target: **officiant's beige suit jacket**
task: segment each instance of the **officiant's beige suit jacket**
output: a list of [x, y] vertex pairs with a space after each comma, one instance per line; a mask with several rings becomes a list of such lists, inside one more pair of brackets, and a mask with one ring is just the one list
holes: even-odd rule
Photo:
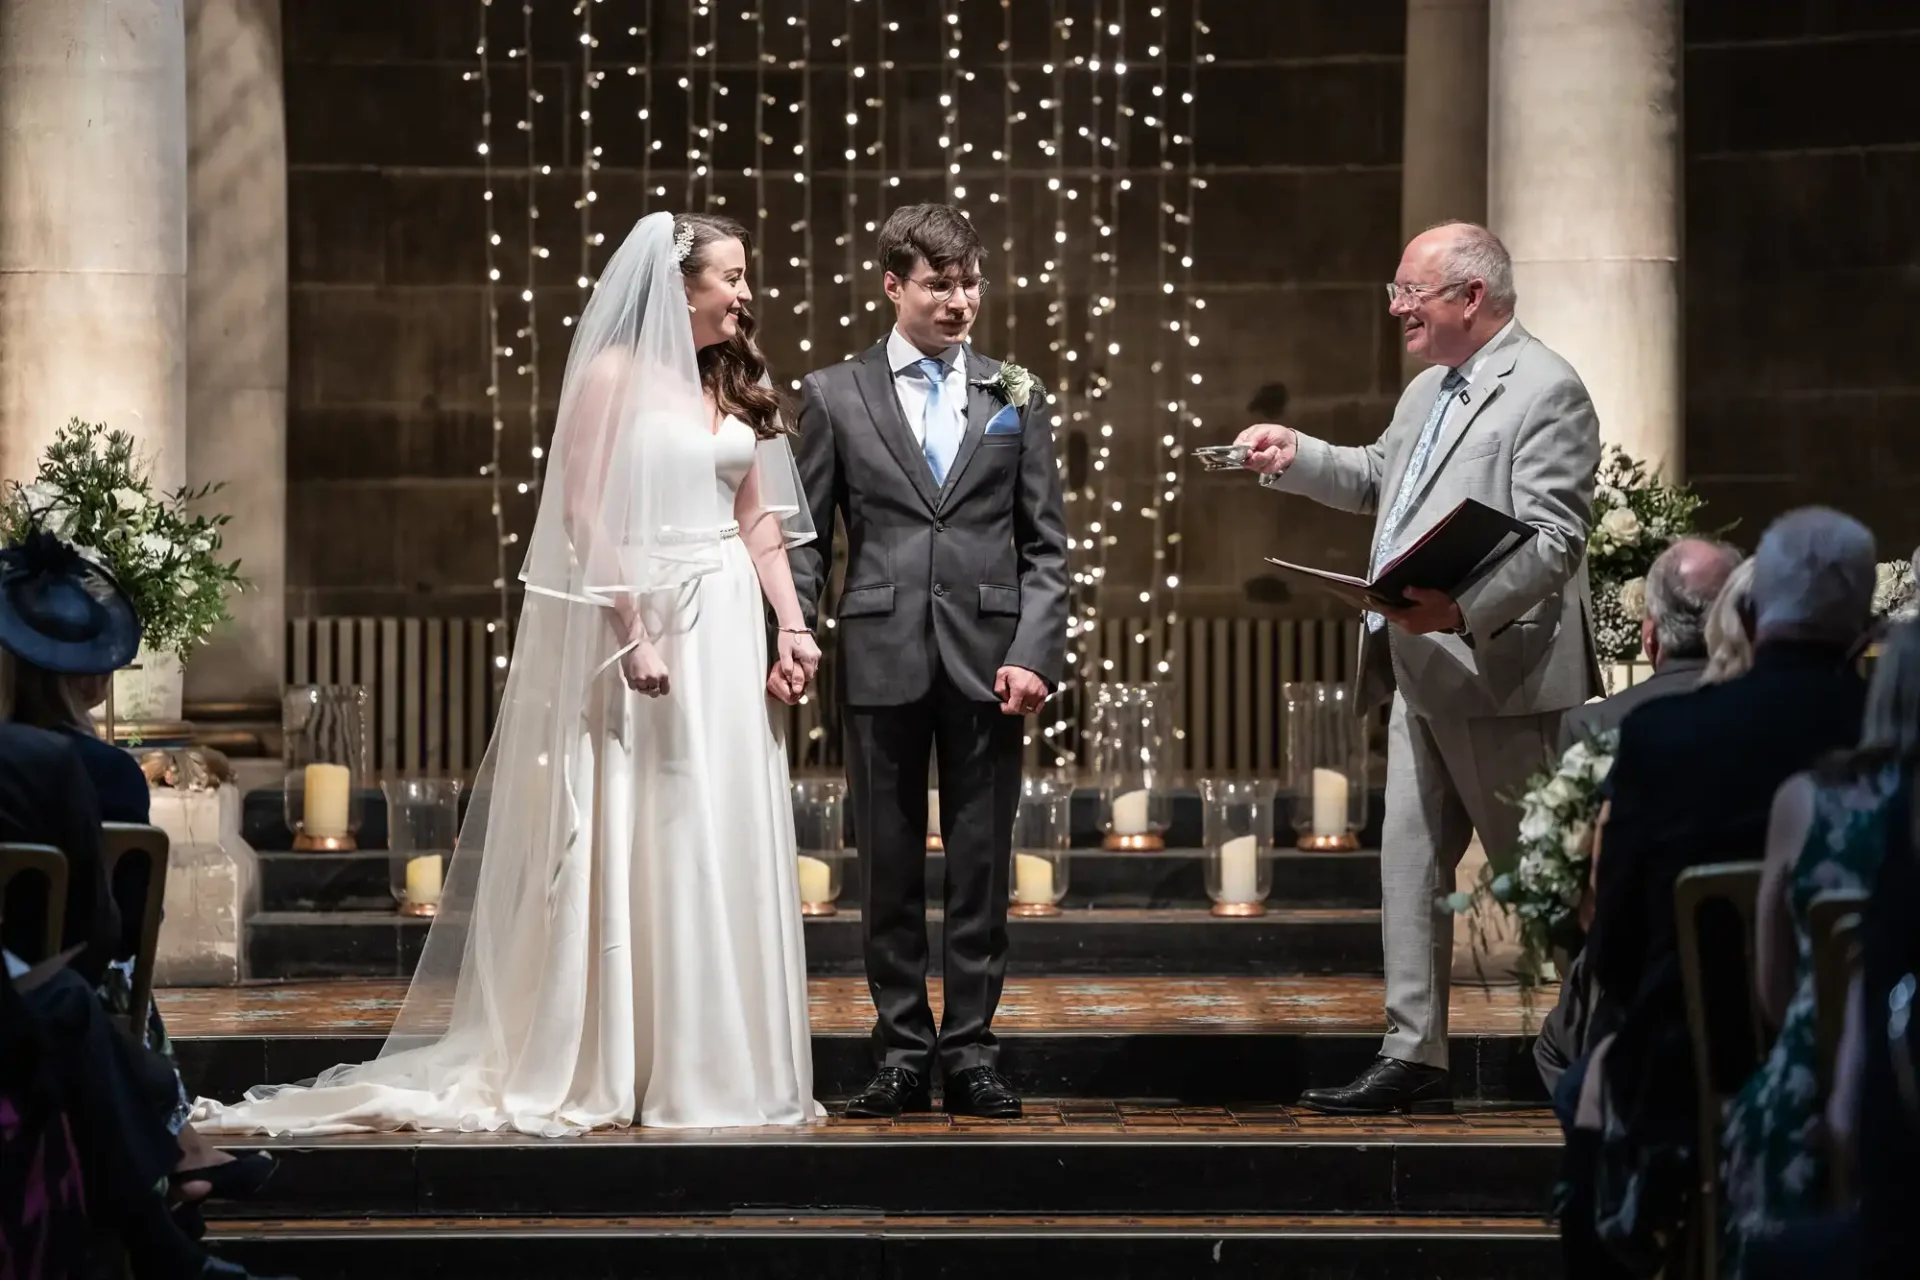
[[[1361, 707], [1379, 706], [1398, 689], [1411, 709], [1427, 717], [1529, 715], [1576, 707], [1601, 691], [1585, 557], [1600, 451], [1598, 421], [1587, 391], [1572, 366], [1516, 323], [1496, 340], [1445, 422], [1388, 554], [1400, 553], [1466, 498], [1475, 499], [1533, 526], [1536, 536], [1458, 596], [1465, 633], [1412, 636], [1390, 625], [1373, 634], [1362, 628], [1356, 685]], [[1372, 445], [1340, 446], [1300, 434], [1294, 464], [1265, 484], [1338, 509], [1375, 516], [1375, 545], [1447, 371], [1438, 365], [1418, 374], [1404, 391], [1388, 428]]]

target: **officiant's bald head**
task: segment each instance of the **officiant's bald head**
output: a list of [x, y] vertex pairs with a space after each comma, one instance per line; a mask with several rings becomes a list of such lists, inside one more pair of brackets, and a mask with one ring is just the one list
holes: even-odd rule
[[1511, 256], [1501, 240], [1483, 225], [1447, 221], [1425, 230], [1408, 243], [1392, 283], [1388, 287], [1390, 313], [1401, 319], [1407, 352], [1426, 363], [1459, 366], [1477, 351], [1512, 318], [1516, 300]]

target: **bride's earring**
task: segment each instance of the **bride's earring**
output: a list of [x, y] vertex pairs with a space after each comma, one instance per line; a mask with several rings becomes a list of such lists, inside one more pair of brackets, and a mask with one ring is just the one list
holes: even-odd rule
[[687, 310], [691, 313], [695, 313], [697, 309], [694, 304], [688, 303]]

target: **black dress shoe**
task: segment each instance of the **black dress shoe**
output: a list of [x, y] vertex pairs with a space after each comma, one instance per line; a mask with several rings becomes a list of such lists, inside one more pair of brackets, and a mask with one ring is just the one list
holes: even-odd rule
[[991, 1067], [982, 1066], [963, 1070], [947, 1077], [944, 1088], [943, 1107], [947, 1114], [997, 1119], [1019, 1118], [1023, 1113], [1021, 1101], [1004, 1078]]
[[848, 1105], [844, 1114], [849, 1118], [893, 1119], [905, 1112], [930, 1111], [932, 1107], [928, 1085], [912, 1071], [897, 1067], [884, 1067]]
[[1326, 1114], [1345, 1115], [1375, 1115], [1402, 1112], [1417, 1114], [1446, 1114], [1452, 1111], [1449, 1071], [1444, 1068], [1414, 1063], [1380, 1056], [1350, 1085], [1306, 1090], [1299, 1099], [1300, 1107]]

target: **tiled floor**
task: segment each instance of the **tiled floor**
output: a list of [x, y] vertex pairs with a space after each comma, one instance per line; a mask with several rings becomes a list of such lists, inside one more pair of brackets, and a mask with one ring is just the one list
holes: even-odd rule
[[[1382, 984], [1377, 978], [1287, 977], [1283, 978], [1039, 978], [1007, 981], [996, 1019], [996, 1029], [1012, 1033], [1369, 1033], [1382, 1029]], [[233, 988], [185, 988], [159, 991], [158, 998], [170, 1032], [176, 1037], [382, 1035], [391, 1027], [406, 985], [394, 980], [342, 980]], [[1536, 997], [1531, 1014], [1516, 988], [1454, 984], [1450, 1026], [1454, 1035], [1530, 1034], [1552, 1003], [1551, 992]], [[810, 983], [810, 1017], [816, 1034], [865, 1034], [874, 1016], [864, 979], [819, 977]], [[937, 982], [931, 993], [936, 1015], [942, 1005]]]

